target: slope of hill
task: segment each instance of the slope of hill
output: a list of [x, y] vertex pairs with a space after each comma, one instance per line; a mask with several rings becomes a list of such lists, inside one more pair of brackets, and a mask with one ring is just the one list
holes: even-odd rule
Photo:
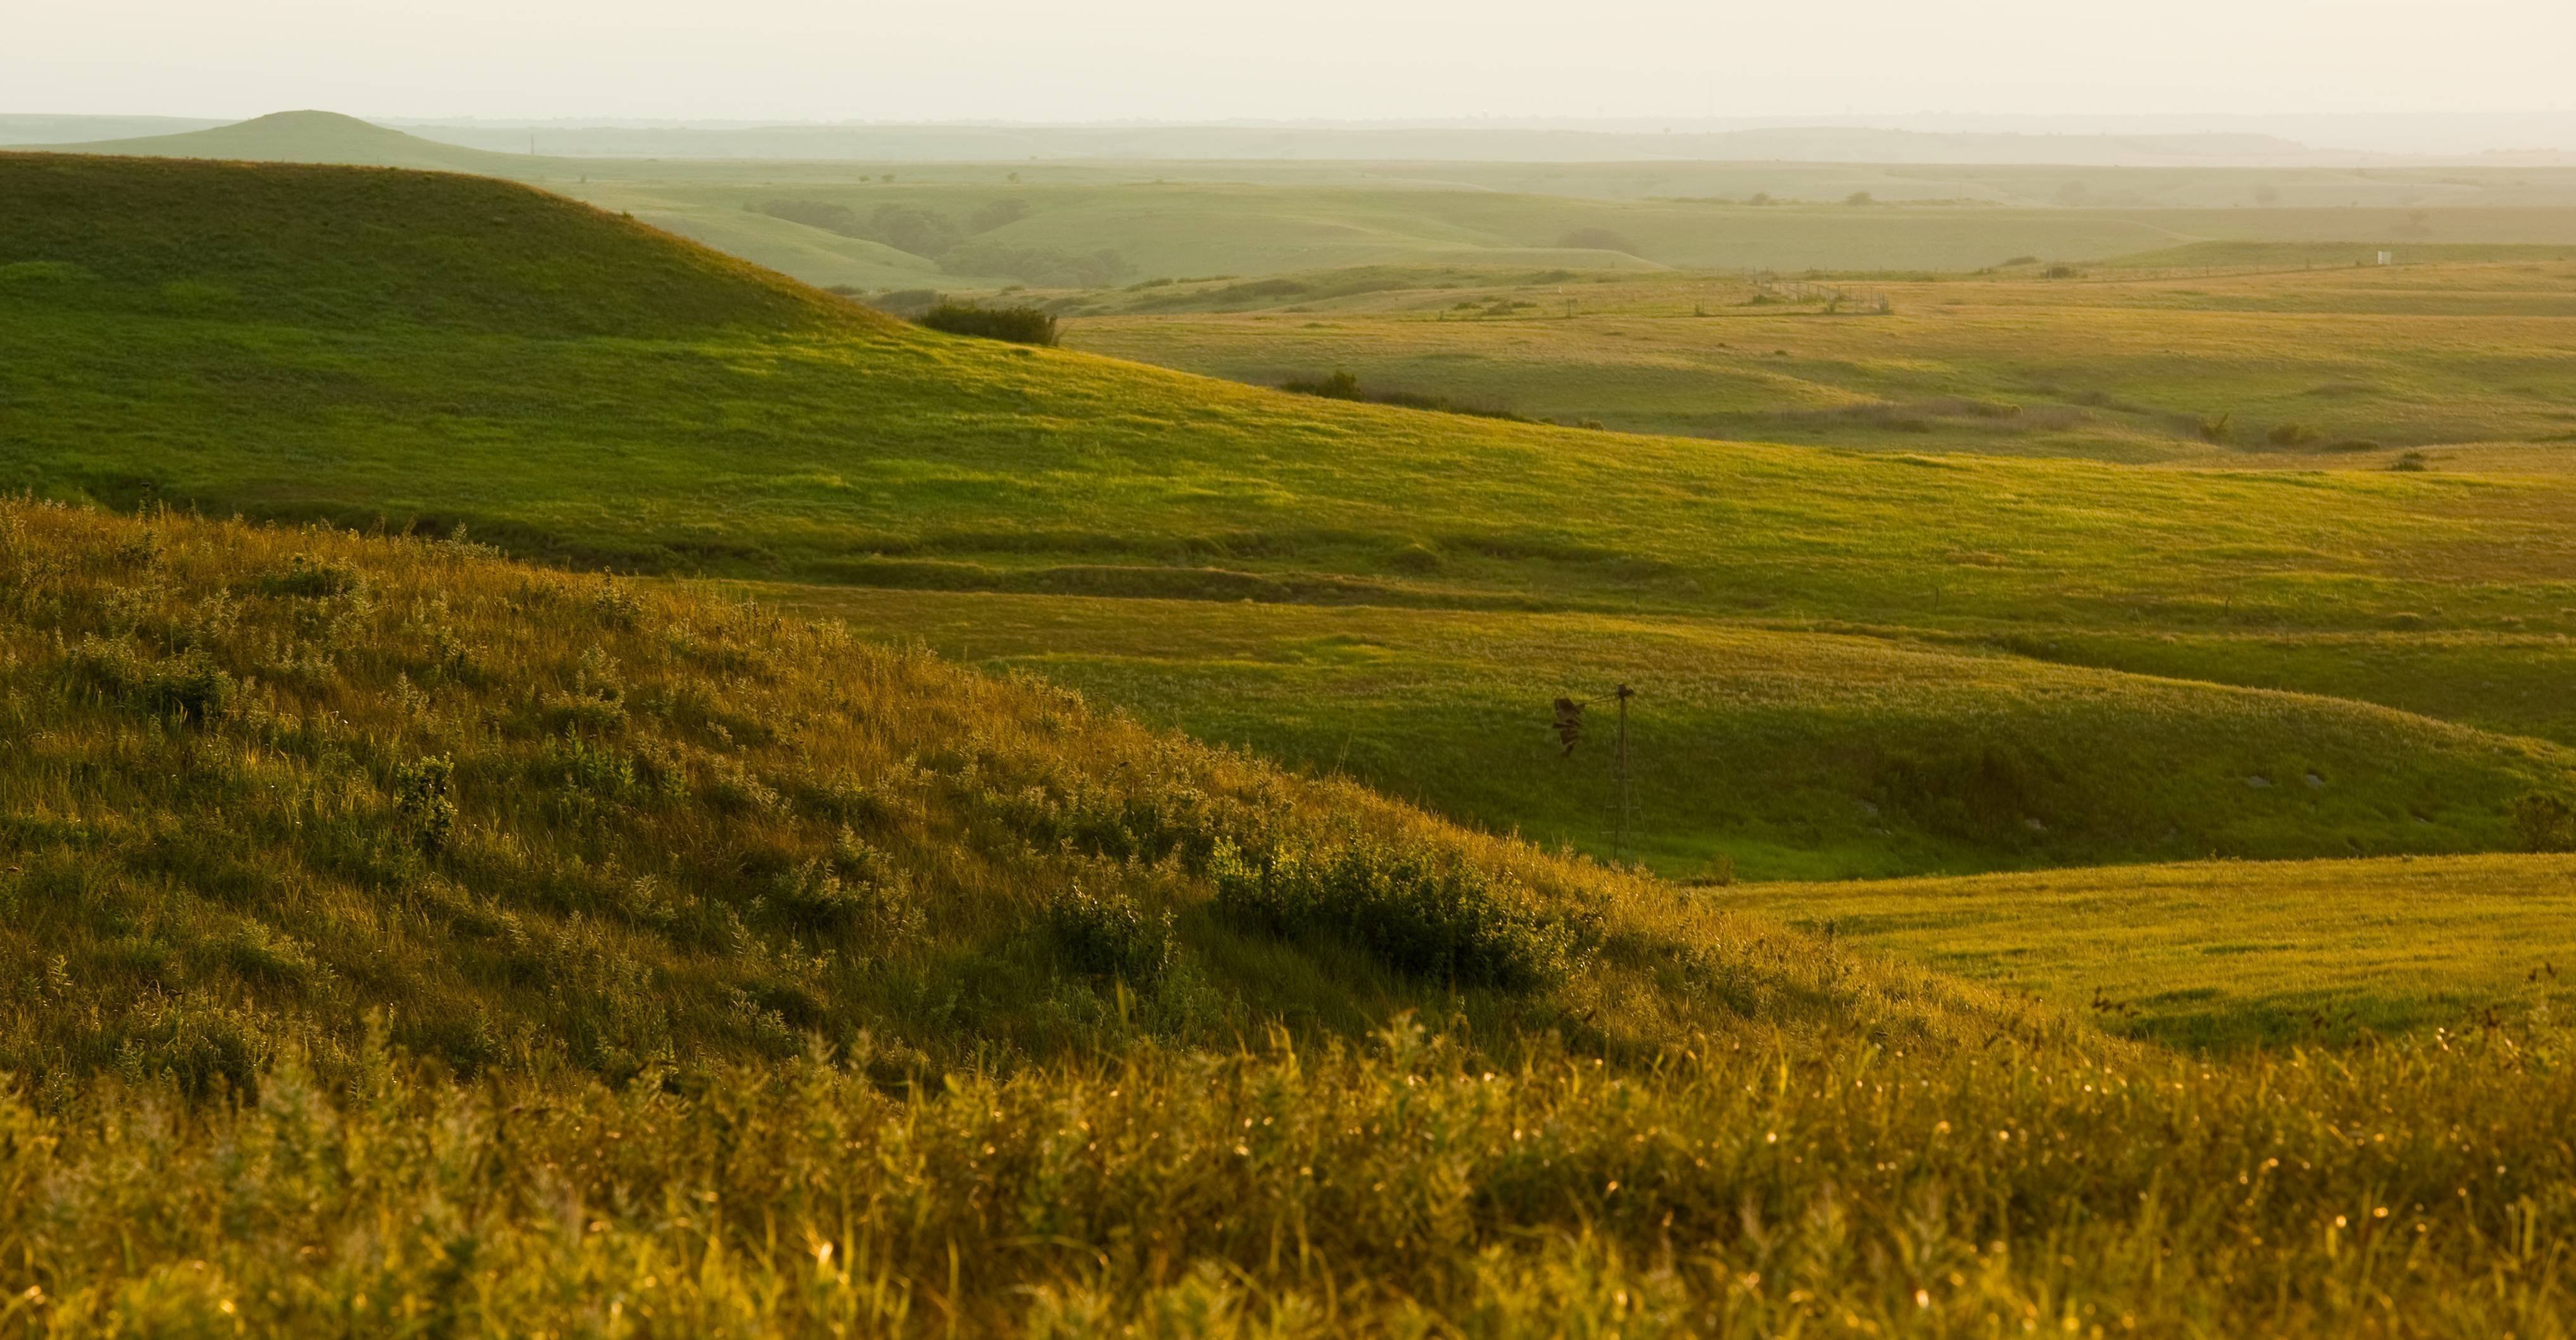
[[338, 113], [314, 110], [276, 112], [242, 122], [177, 133], [44, 146], [84, 153], [182, 158], [368, 166], [510, 175], [526, 170], [532, 160], [422, 138]]
[[[1295, 781], [1256, 762], [1096, 716], [1060, 690], [983, 678], [745, 606], [520, 568], [459, 545], [0, 505], [0, 699], [20, 747], [0, 770], [8, 976], [55, 982], [5, 1014], [0, 1067], [36, 1083], [131, 1062], [199, 1088], [247, 1084], [290, 1042], [344, 1057], [371, 1010], [385, 1012], [393, 1041], [457, 1067], [573, 1065], [623, 1078], [649, 1066], [793, 1055], [807, 1035], [955, 1064], [1086, 1050], [1109, 1032], [1217, 1045], [1274, 1021], [1351, 1032], [1401, 1009], [1436, 1009], [1497, 1047], [1525, 1029], [1555, 1029], [1630, 1054], [1758, 1012], [1770, 1025], [1846, 1029], [1914, 1016], [1927, 1044], [2012, 1018], [2006, 1006], [1822, 957], [1750, 995], [1665, 997], [1659, 983], [1750, 944], [1665, 888], [1462, 833], [1347, 785]], [[1312, 900], [1373, 887], [1363, 923]]]
[[[1319, 773], [1345, 773], [1459, 819], [1552, 845], [1628, 853], [1673, 874], [1709, 879], [1836, 878], [2141, 859], [2490, 849], [2512, 845], [2505, 809], [2519, 794], [2563, 786], [2576, 752], [2332, 697], [2222, 689], [2208, 683], [2047, 665], [2007, 654], [1968, 655], [1903, 639], [1624, 616], [1369, 609], [761, 586], [763, 600], [915, 639], [991, 670], [1028, 670], [1201, 737]], [[1635, 687], [1624, 841], [1608, 691], [1620, 683]], [[1546, 705], [1566, 693], [1592, 701], [1587, 740], [1569, 754], [1546, 731]], [[2452, 678], [2418, 663], [2420, 682]]]
[[47, 309], [141, 317], [205, 318], [236, 326], [437, 327], [494, 335], [667, 337], [732, 328], [755, 332], [882, 326], [883, 318], [727, 256], [672, 244], [664, 234], [541, 191], [491, 178], [282, 164], [213, 164], [53, 155], [0, 155], [12, 210], [0, 256], [0, 282], [14, 299]]
[[[1156, 618], [1242, 599], [1476, 610], [1770, 621], [1785, 635], [1831, 620], [1864, 635], [1908, 624], [1984, 635], [2031, 627], [2376, 629], [2403, 620], [2558, 629], [2575, 557], [2549, 539], [2576, 508], [2566, 479], [2136, 473], [2070, 463], [1878, 458], [1581, 432], [1323, 402], [1082, 356], [941, 337], [895, 324], [630, 223], [501, 183], [346, 169], [0, 156], [0, 181], [45, 207], [0, 218], [0, 480], [56, 496], [471, 534], [576, 564], [885, 587], [1196, 598]], [[2060, 671], [2011, 658], [1915, 657], [1935, 672], [1891, 701], [1865, 687], [1876, 652], [1839, 643], [1716, 639], [1683, 627], [1670, 689], [1722, 705], [1747, 687], [1687, 666], [1689, 645], [1760, 645], [1797, 684], [1766, 691], [1781, 728], [1861, 741], [1896, 722], [1911, 745], [1833, 761], [1745, 742], [1729, 710], [1702, 705], [1675, 760], [1723, 755], [1726, 780], [1674, 782], [1668, 796], [1753, 797], [1759, 810], [1675, 805], [1660, 856], [1685, 871], [1730, 851], [1765, 873], [1930, 870], [2031, 863], [2058, 845], [2083, 859], [2464, 849], [2503, 841], [2501, 803], [2565, 772], [2557, 752], [2343, 706]], [[1582, 652], [1452, 675], [1436, 648], [1409, 671], [1437, 703], [1237, 735], [1321, 763], [1326, 732], [1367, 724], [1388, 760], [1503, 759], [1536, 745], [1536, 715], [1656, 642], [1604, 629]], [[1388, 770], [1366, 774], [1499, 828], [1524, 823], [1604, 850], [1601, 831], [1541, 785], [1499, 794], [1480, 769]], [[2009, 783], [1971, 819], [1869, 824], [1865, 805], [1891, 809], [1893, 766], [1930, 790], [1998, 768]], [[1226, 675], [1121, 657], [1131, 622], [1106, 617], [1100, 684], [1143, 706], [1195, 681], [1226, 697]], [[2143, 752], [2123, 762], [2083, 754], [2087, 714], [2134, 712]], [[2326, 777], [2325, 824], [2242, 780], [2243, 775]], [[2040, 759], [1990, 759], [1982, 740], [2020, 733], [2064, 743]], [[2122, 769], [2171, 788], [2157, 804], [2123, 806]], [[2242, 725], [2270, 714], [2306, 723], [2287, 731]]]

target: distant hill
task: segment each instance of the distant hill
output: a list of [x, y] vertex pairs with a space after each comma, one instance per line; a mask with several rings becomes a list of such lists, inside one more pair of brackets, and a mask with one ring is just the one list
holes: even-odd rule
[[311, 110], [276, 112], [244, 122], [178, 133], [79, 143], [58, 143], [31, 147], [103, 154], [411, 168], [508, 176], [527, 171], [530, 160], [423, 138], [336, 113]]
[[1393, 162], [1791, 161], [1861, 163], [2135, 166], [2305, 164], [2352, 159], [2278, 137], [2252, 133], [2129, 135], [1922, 132], [1852, 127], [1809, 127], [1663, 133], [1601, 130], [1262, 126], [841, 125], [745, 127], [533, 127], [423, 124], [409, 127], [418, 137], [458, 146], [522, 153], [532, 141], [546, 154], [595, 158], [637, 157], [895, 162], [1025, 161], [1031, 159], [1170, 160], [1327, 160]]
[[166, 136], [219, 127], [229, 123], [220, 119], [147, 116], [99, 116], [32, 114], [0, 114], [0, 146], [49, 146], [151, 136]]
[[89, 310], [145, 316], [180, 314], [331, 328], [430, 326], [520, 336], [701, 334], [729, 327], [768, 331], [883, 325], [884, 318], [732, 257], [680, 242], [657, 229], [516, 183], [462, 175], [355, 171], [339, 166], [276, 163], [237, 165], [95, 156], [0, 153], [0, 192], [11, 204], [0, 256], [21, 297], [45, 290]]

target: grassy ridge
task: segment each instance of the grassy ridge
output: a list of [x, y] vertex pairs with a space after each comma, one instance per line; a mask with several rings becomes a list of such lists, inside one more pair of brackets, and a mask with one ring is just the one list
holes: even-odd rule
[[[1433, 1009], [1489, 1042], [1544, 1027], [1629, 1052], [1754, 1016], [1819, 1025], [1871, 991], [1928, 1038], [2015, 1017], [1916, 978], [1824, 957], [1773, 973], [1757, 927], [1723, 926], [1669, 890], [1448, 829], [1345, 784], [1297, 782], [1253, 761], [1092, 715], [1062, 690], [981, 678], [760, 610], [511, 566], [461, 547], [9, 504], [0, 514], [0, 704], [20, 748], [0, 775], [2, 979], [19, 983], [0, 1015], [0, 1066], [36, 1084], [64, 1084], [101, 1069], [173, 1074], [193, 1090], [244, 1085], [290, 1041], [342, 1058], [369, 1010], [388, 1012], [394, 1041], [456, 1069], [573, 1067], [622, 1078], [656, 1067], [796, 1054], [809, 1036], [947, 1063], [1006, 1064], [1138, 1035], [1214, 1044], [1283, 1020], [1304, 1029], [1353, 1029], [1401, 1008]], [[1248, 924], [1216, 895], [1250, 868], [1328, 872], [1336, 896], [1374, 899], [1385, 933], [1332, 934], [1302, 922]]]

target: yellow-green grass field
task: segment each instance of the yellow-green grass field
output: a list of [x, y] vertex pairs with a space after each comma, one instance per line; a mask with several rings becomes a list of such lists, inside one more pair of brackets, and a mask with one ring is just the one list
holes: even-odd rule
[[[1059, 653], [1039, 667], [1116, 702], [1317, 766], [1346, 766], [1443, 811], [1615, 856], [1595, 772], [1531, 771], [1536, 714], [1558, 693], [1594, 698], [1624, 676], [1665, 699], [1635, 852], [1680, 875], [1732, 858], [1749, 874], [1927, 873], [2077, 860], [2469, 850], [2505, 844], [2504, 803], [2563, 783], [2560, 748], [2355, 705], [2050, 668], [2050, 638], [2075, 630], [2118, 646], [2197, 637], [2201, 662], [2139, 668], [2419, 711], [2472, 698], [2482, 662], [2406, 669], [2462, 686], [2410, 699], [2225, 660], [2241, 638], [2421, 632], [2544, 640], [2576, 628], [2576, 479], [2564, 473], [2140, 470], [2095, 462], [1850, 452], [1589, 431], [1324, 401], [1059, 350], [1010, 347], [925, 333], [632, 223], [503, 183], [383, 172], [29, 156], [0, 158], [24, 211], [0, 224], [0, 479], [47, 496], [472, 535], [559, 563], [844, 588], [1019, 594], [923, 623], [986, 620], [944, 643], [981, 657]], [[1371, 607], [1351, 645], [1310, 606]], [[1728, 710], [1757, 681], [1764, 716]], [[1169, 630], [1180, 650], [1139, 655]]]
[[2326, 1042], [2437, 1026], [2457, 1031], [2534, 1008], [2561, 1011], [2576, 1001], [2576, 861], [2556, 856], [2480, 856], [2271, 863], [2220, 862], [1864, 883], [1752, 885], [1713, 894], [1718, 903], [1780, 915], [1802, 928], [2097, 1017], [2115, 1030], [2200, 1047], [2257, 1042]]
[[1830, 280], [1759, 286], [1734, 276], [1613, 277], [1383, 271], [1281, 280], [1256, 297], [1237, 284], [1150, 290], [1067, 321], [1069, 343], [1099, 352], [1267, 385], [1349, 371], [1367, 392], [1406, 392], [1533, 417], [1633, 431], [1903, 450], [2086, 456], [2125, 461], [2261, 462], [2313, 467], [2387, 466], [2399, 451], [2485, 443], [2576, 443], [2576, 261], [2542, 259], [2309, 269], [2211, 265], [2207, 274], [2108, 269], [2052, 280], [2029, 268], [1993, 276], [1908, 281]]
[[[843, 619], [862, 637], [913, 642], [995, 671], [1030, 671], [1142, 716], [1312, 773], [1345, 775], [1487, 829], [1618, 855], [1614, 687], [1632, 684], [1630, 856], [1678, 878], [1842, 877], [2213, 855], [2322, 855], [2509, 845], [2502, 809], [2517, 793], [2559, 786], [2572, 760], [2565, 748], [2332, 698], [2074, 667], [1904, 638], [1764, 629], [1674, 618], [1343, 608], [765, 585], [742, 589], [778, 607]], [[1554, 698], [1588, 699], [1586, 738], [1567, 756], [1550, 730]]]

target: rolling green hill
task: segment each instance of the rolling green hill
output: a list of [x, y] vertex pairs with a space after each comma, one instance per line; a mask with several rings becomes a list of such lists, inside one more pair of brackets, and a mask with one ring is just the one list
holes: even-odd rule
[[[51, 496], [471, 535], [575, 565], [808, 582], [814, 604], [850, 588], [912, 588], [920, 608], [860, 625], [876, 637], [943, 628], [978, 656], [1039, 650], [1024, 630], [1090, 620], [1050, 669], [1171, 721], [1392, 786], [1436, 809], [1608, 853], [1595, 778], [1569, 786], [1539, 737], [1548, 701], [1635, 673], [1664, 701], [1644, 852], [1679, 874], [1731, 859], [1748, 875], [1960, 870], [2055, 861], [2479, 849], [2504, 842], [2503, 802], [2564, 775], [2560, 750], [2358, 707], [1962, 654], [1954, 641], [2057, 629], [2354, 631], [2402, 625], [2559, 630], [2576, 561], [2552, 540], [2576, 503], [2562, 477], [2136, 473], [2080, 463], [1867, 456], [1576, 431], [1318, 401], [1069, 353], [960, 340], [908, 328], [628, 222], [500, 182], [348, 169], [26, 156], [0, 158], [12, 195], [44, 204], [0, 221], [0, 479]], [[1252, 655], [1227, 652], [1232, 601], [1378, 606], [1372, 629], [1251, 625]], [[970, 592], [1177, 598], [1193, 603], [976, 602]], [[1515, 623], [1572, 615], [1561, 644], [1533, 653]], [[1195, 632], [1157, 658], [1133, 614]], [[1954, 638], [1950, 650], [1906, 649], [1910, 628]], [[1775, 737], [1847, 741], [1830, 749], [1779, 749]]]

